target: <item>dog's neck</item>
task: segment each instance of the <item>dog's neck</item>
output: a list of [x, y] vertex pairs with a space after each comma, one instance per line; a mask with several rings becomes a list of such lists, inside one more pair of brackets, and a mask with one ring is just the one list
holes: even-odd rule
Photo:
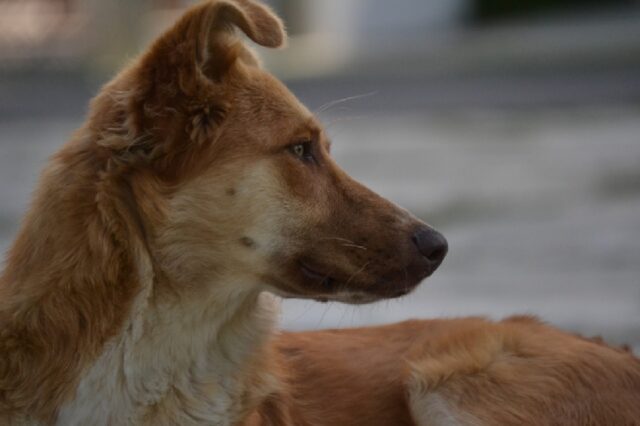
[[[270, 370], [260, 365], [270, 358], [264, 354], [278, 315], [278, 302], [272, 295], [262, 293], [253, 276], [244, 276], [228, 265], [213, 265], [196, 256], [175, 233], [166, 233], [156, 221], [157, 229], [139, 229], [138, 240], [129, 242], [134, 249], [139, 292], [136, 296], [120, 332], [106, 344], [101, 354], [81, 378], [73, 400], [59, 412], [58, 424], [95, 424], [95, 412], [105, 413], [99, 424], [178, 424], [183, 425], [200, 424], [233, 425], [245, 417], [267, 395], [273, 391], [276, 381], [263, 373]], [[129, 215], [142, 217], [137, 223], [148, 224], [153, 223], [151, 208], [139, 205], [129, 209]], [[145, 200], [154, 199], [152, 195], [142, 193], [136, 198]]]
[[275, 380], [265, 375], [266, 345], [277, 317], [278, 304], [272, 295], [261, 294], [255, 289], [240, 291], [233, 289], [246, 288], [246, 284], [219, 277], [216, 282], [208, 283], [212, 290], [209, 298], [202, 297], [202, 292], [176, 292], [161, 290], [178, 286], [188, 288], [195, 283], [163, 283], [147, 264], [139, 269], [143, 279], [153, 279], [153, 286], [144, 286], [132, 309], [130, 318], [119, 335], [108, 344], [102, 354], [83, 377], [77, 389], [75, 399], [60, 410], [58, 424], [95, 424], [95, 413], [105, 413], [104, 424], [235, 424], [247, 415], [265, 396], [273, 391]]
[[[257, 367], [276, 317], [273, 299], [261, 294], [248, 276], [217, 274], [202, 283], [189, 279], [173, 280], [154, 261], [132, 214], [118, 175], [96, 168], [94, 145], [81, 138], [57, 156], [44, 173], [43, 182], [8, 257], [7, 268], [0, 278], [0, 350], [4, 357], [0, 363], [0, 380], [5, 386], [0, 392], [0, 407], [11, 417], [0, 417], [0, 423], [29, 423], [29, 419], [61, 424], [190, 424], [198, 420], [207, 424], [226, 424], [242, 417], [254, 404], [271, 379], [253, 372], [268, 370]], [[188, 291], [196, 285], [200, 291]]]

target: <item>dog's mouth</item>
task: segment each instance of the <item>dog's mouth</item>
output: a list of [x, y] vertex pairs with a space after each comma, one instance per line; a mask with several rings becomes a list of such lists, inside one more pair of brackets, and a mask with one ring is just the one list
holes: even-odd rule
[[338, 287], [338, 280], [327, 273], [321, 271], [323, 270], [316, 266], [311, 266], [309, 262], [303, 261], [299, 261], [299, 268], [305, 280], [309, 282], [315, 290], [314, 293], [317, 294], [312, 297], [316, 301], [324, 303], [335, 299], [334, 293]]
[[311, 266], [308, 262], [300, 261], [299, 266], [302, 273], [306, 278], [325, 289], [329, 289], [335, 286], [336, 282], [337, 282], [335, 278], [326, 273], [322, 272], [319, 268], [315, 266]]
[[364, 304], [374, 302], [383, 299], [389, 299], [401, 297], [408, 294], [416, 288], [418, 283], [407, 283], [399, 284], [393, 280], [381, 278], [376, 281], [368, 285], [362, 282], [358, 282], [354, 274], [351, 275], [349, 279], [341, 280], [331, 273], [325, 272], [329, 268], [320, 267], [308, 260], [298, 261], [298, 266], [305, 283], [305, 287], [311, 290], [311, 298], [319, 302], [338, 301], [353, 304]]

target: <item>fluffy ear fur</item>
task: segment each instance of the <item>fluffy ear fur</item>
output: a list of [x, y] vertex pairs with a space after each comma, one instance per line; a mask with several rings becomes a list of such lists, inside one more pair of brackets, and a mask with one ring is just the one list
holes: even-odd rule
[[152, 162], [161, 173], [167, 164], [174, 168], [188, 159], [184, 148], [192, 141], [197, 146], [214, 141], [228, 106], [225, 79], [236, 60], [255, 67], [258, 62], [234, 33], [233, 28], [238, 27], [255, 43], [268, 47], [279, 47], [285, 43], [286, 35], [281, 21], [267, 7], [249, 0], [210, 0], [193, 7], [171, 28], [158, 39], [147, 53], [106, 87], [102, 95], [94, 101], [93, 109], [95, 113], [91, 120], [93, 130], [99, 135], [98, 143], [112, 151], [118, 160], [126, 162], [138, 161]]
[[158, 40], [144, 61], [153, 68], [165, 65], [173, 66], [172, 72], [180, 71], [178, 76], [181, 88], [186, 94], [196, 95], [203, 77], [209, 77], [204, 81], [211, 80], [216, 81], [222, 78], [230, 65], [239, 57], [241, 48], [233, 35], [233, 26], [238, 26], [253, 42], [266, 47], [281, 47], [286, 39], [282, 23], [267, 7], [248, 0], [218, 0], [203, 3], [190, 10], [167, 32]]

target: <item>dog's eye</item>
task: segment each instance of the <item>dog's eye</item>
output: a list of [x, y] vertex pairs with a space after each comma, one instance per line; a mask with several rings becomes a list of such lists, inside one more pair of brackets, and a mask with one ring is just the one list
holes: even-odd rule
[[315, 162], [315, 158], [313, 153], [312, 142], [310, 141], [306, 141], [304, 142], [300, 142], [292, 145], [288, 148], [291, 153], [298, 158], [304, 161]]

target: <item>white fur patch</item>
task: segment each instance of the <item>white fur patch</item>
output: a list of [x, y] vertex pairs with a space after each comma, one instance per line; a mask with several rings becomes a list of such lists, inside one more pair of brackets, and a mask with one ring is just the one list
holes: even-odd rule
[[436, 392], [431, 392], [425, 395], [418, 396], [410, 395], [410, 408], [415, 421], [420, 426], [461, 426], [464, 424], [459, 422], [453, 411], [445, 399]]
[[277, 308], [272, 296], [243, 294], [231, 299], [224, 299], [223, 306], [217, 304], [200, 309], [180, 304], [170, 307], [149, 307], [132, 320], [121, 335], [109, 344], [101, 356], [83, 377], [77, 389], [75, 398], [61, 409], [57, 423], [62, 426], [85, 425], [171, 425], [233, 425], [251, 408], [246, 406], [247, 396], [252, 393], [262, 397], [271, 391], [276, 382], [271, 377], [249, 378], [237, 373], [245, 370], [250, 358], [264, 343], [275, 323]]
[[483, 426], [484, 424], [469, 413], [463, 411], [451, 401], [446, 398], [442, 393], [435, 390], [427, 390], [418, 371], [414, 371], [414, 376], [408, 385], [409, 407], [414, 421], [420, 426]]

